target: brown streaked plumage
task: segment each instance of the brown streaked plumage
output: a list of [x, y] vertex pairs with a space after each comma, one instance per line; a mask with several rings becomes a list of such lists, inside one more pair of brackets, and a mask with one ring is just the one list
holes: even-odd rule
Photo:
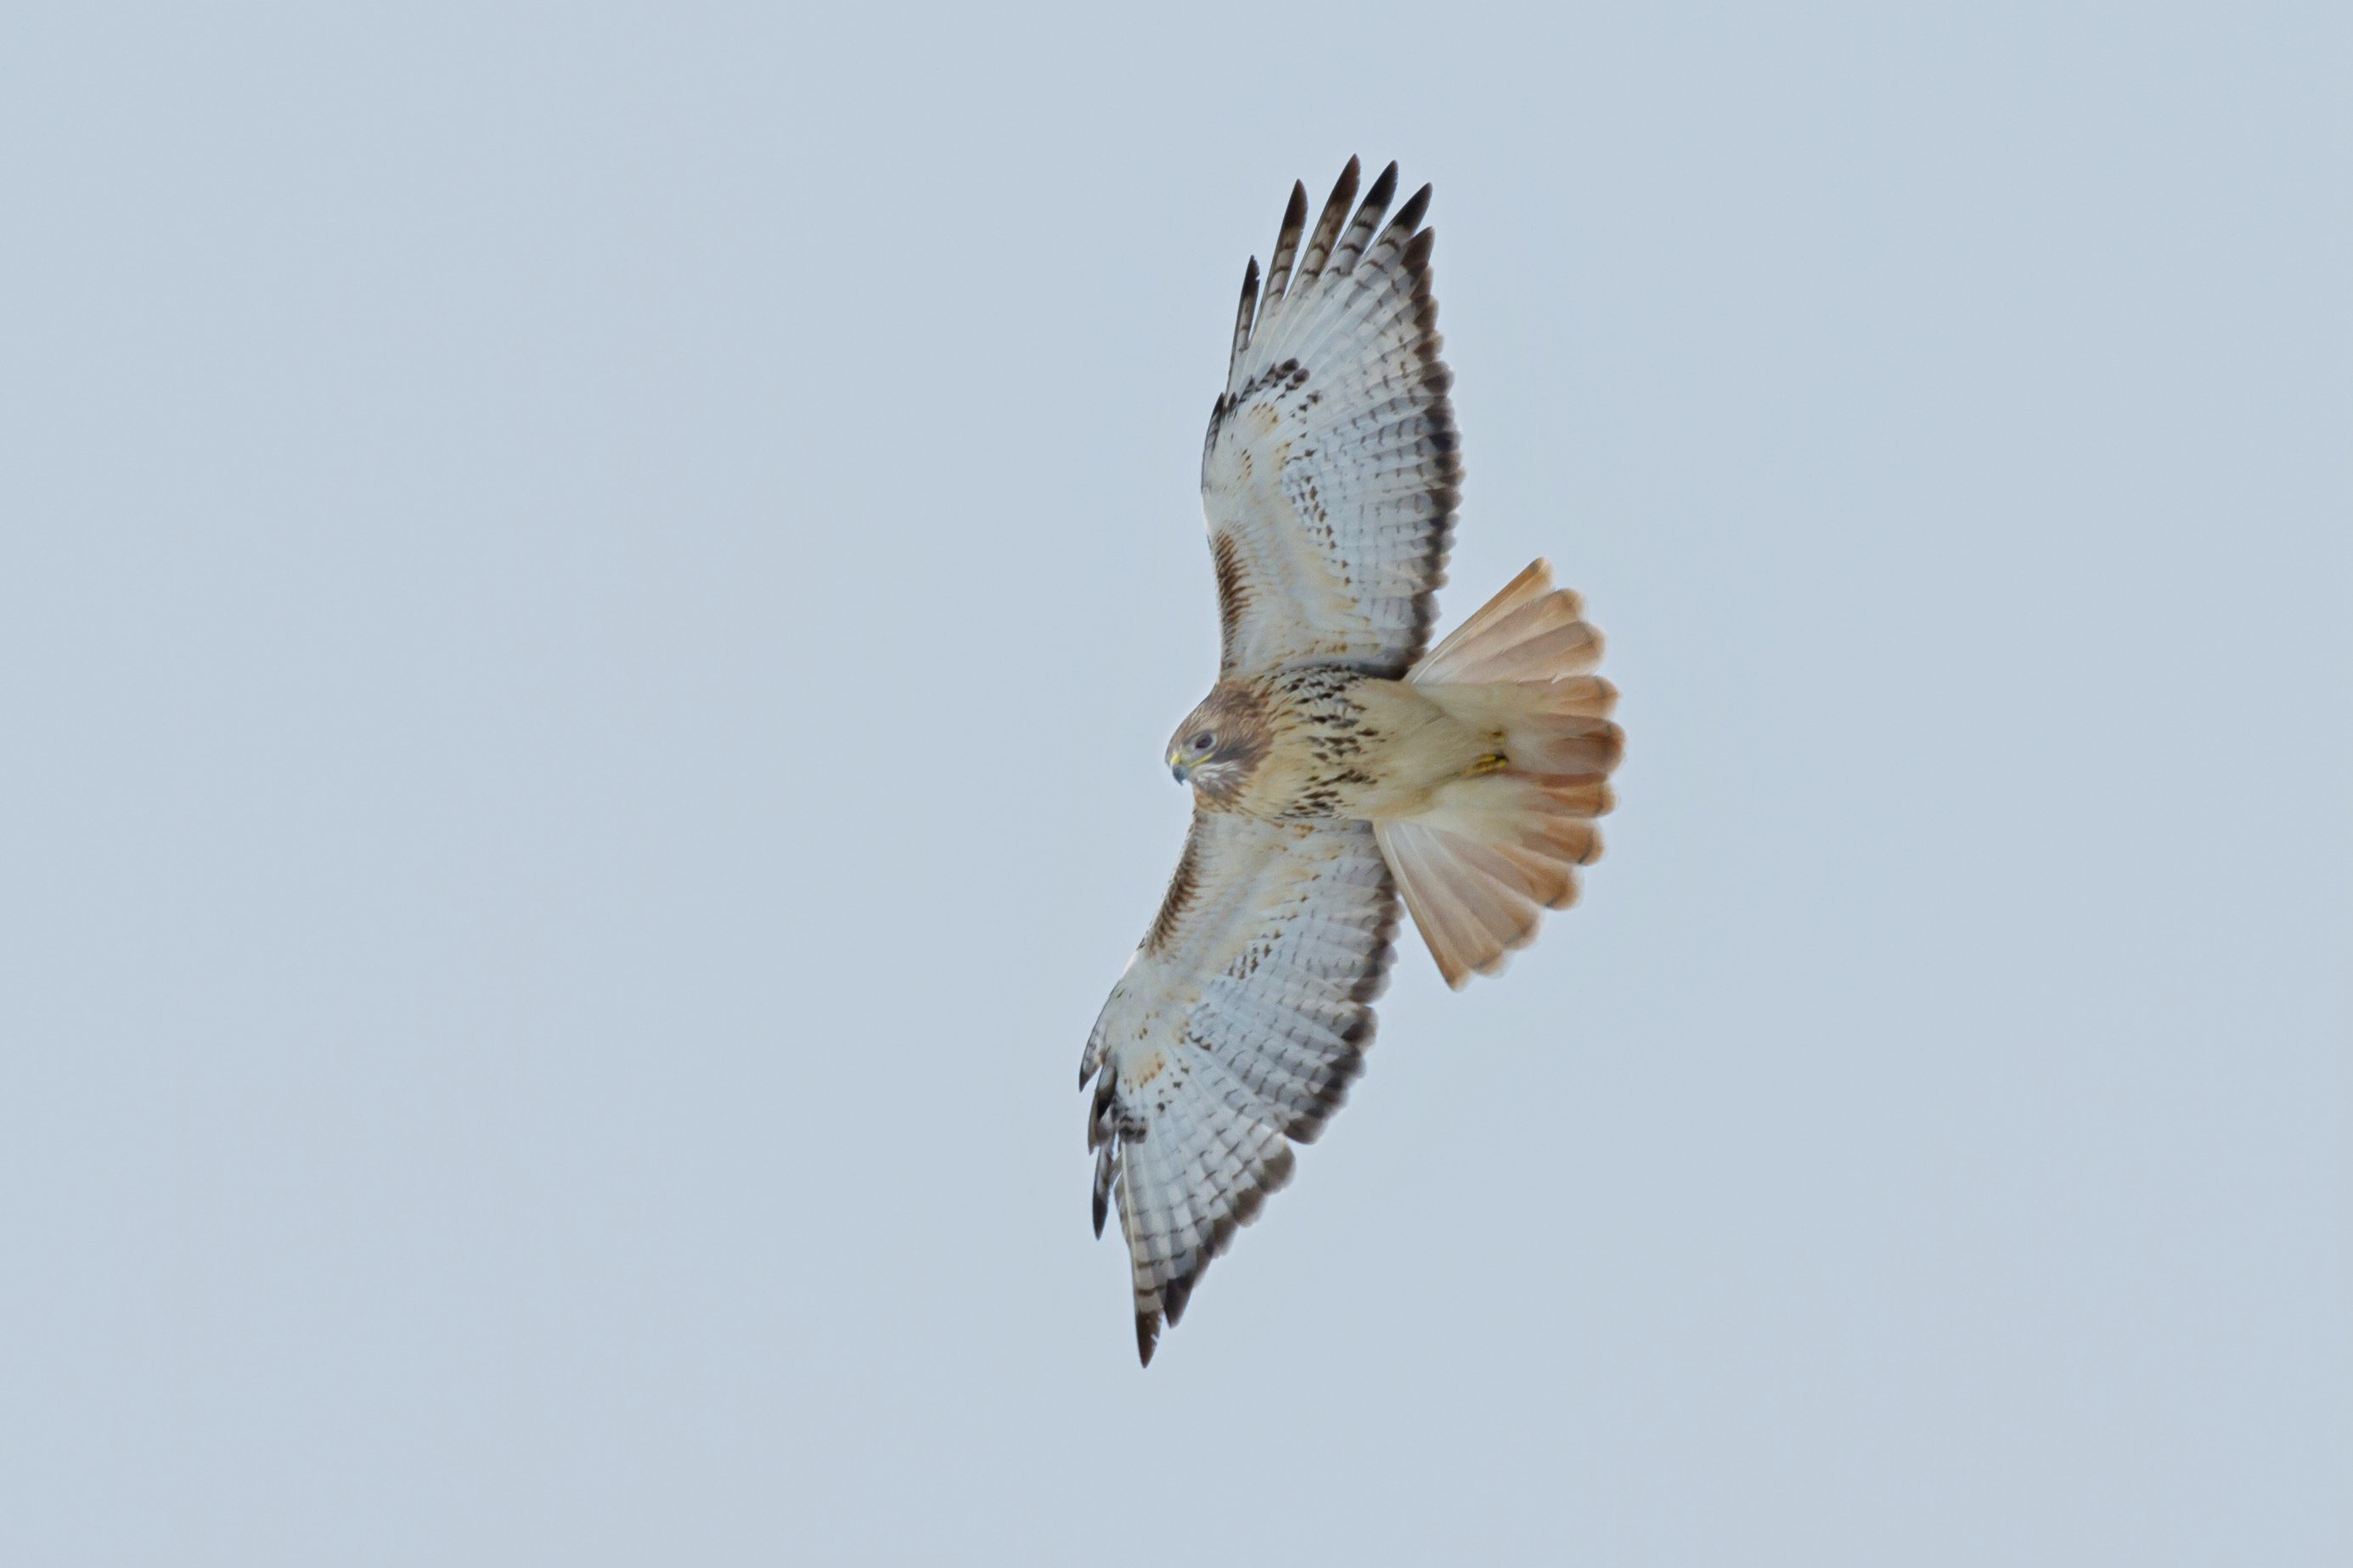
[[1401, 900], [1450, 986], [1493, 972], [1534, 938], [1544, 912], [1576, 901], [1578, 868], [1595, 860], [1623, 736], [1610, 718], [1616, 690], [1596, 674], [1602, 639], [1539, 560], [1426, 655], [1461, 477], [1429, 274], [1428, 185], [1383, 224], [1398, 186], [1392, 163], [1357, 203], [1358, 164], [1352, 159], [1305, 242], [1306, 192], [1294, 184], [1263, 285], [1254, 259], [1245, 272], [1226, 391], [1214, 406], [1203, 461], [1203, 500], [1220, 612], [1220, 679], [1171, 737], [1166, 762], [1194, 794], [1193, 826], [1158, 913], [1095, 1025], [1082, 1062], [1081, 1085], [1096, 1084], [1088, 1125], [1096, 1232], [1116, 1206], [1131, 1258], [1139, 1353], [1148, 1364], [1163, 1321], [1178, 1321], [1202, 1270], [1293, 1172], [1292, 1144], [1316, 1136], [1362, 1068]]

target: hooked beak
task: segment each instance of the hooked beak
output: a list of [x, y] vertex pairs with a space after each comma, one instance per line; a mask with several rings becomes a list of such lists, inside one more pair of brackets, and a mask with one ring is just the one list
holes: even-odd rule
[[1189, 781], [1191, 771], [1190, 767], [1180, 762], [1171, 762], [1172, 775], [1176, 783], [1181, 785], [1187, 784]]

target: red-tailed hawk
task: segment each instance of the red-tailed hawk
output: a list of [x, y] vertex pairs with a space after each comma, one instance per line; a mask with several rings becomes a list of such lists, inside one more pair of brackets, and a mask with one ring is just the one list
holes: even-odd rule
[[1163, 1321], [1177, 1321], [1203, 1269], [1293, 1171], [1292, 1142], [1314, 1139], [1361, 1069], [1402, 900], [1450, 986], [1493, 972], [1577, 893], [1576, 868], [1592, 862], [1623, 737], [1609, 718], [1616, 692], [1595, 674], [1602, 640], [1539, 560], [1426, 657], [1461, 474], [1430, 289], [1427, 184], [1382, 226], [1397, 184], [1393, 163], [1356, 205], [1359, 167], [1352, 158], [1310, 234], [1304, 188], [1295, 184], [1262, 288], [1254, 258], [1245, 273], [1226, 390], [1214, 406], [1203, 458], [1202, 496], [1224, 633], [1219, 681], [1171, 739], [1166, 762], [1195, 795], [1192, 827], [1162, 907], [1097, 1021], [1082, 1058], [1081, 1088], [1099, 1077], [1089, 1121], [1096, 1234], [1115, 1202], [1131, 1256], [1138, 1352], [1148, 1365]]

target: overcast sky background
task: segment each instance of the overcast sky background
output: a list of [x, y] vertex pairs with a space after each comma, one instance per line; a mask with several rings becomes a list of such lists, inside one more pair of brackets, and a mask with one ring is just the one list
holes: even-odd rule
[[[2336, 1564], [2353, 1560], [2352, 833], [2353, 13], [2343, 6], [2023, 5], [1909, 8], [1074, 7], [1004, 16], [542, 7], [147, 14], [16, 6], [0, 32], [0, 1559], [19, 1563]], [[1187, 807], [1158, 759], [1216, 658], [1197, 468], [1245, 257], [1266, 254], [1294, 176], [1319, 199], [1351, 152], [1435, 185], [1436, 271], [1468, 469], [1448, 626], [1539, 553], [1590, 598], [1631, 738], [1606, 860], [1507, 976], [1451, 995], [1409, 942], [1355, 1097], [1140, 1372], [1120, 1245], [1091, 1238], [1079, 1050], [1176, 858]]]

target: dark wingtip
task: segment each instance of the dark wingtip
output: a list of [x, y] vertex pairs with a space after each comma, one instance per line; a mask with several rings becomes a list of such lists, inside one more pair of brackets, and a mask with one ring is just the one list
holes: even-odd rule
[[1229, 363], [1229, 374], [1247, 346], [1253, 327], [1260, 286], [1260, 272], [1255, 256], [1249, 259], [1240, 295]]
[[1303, 181], [1295, 180], [1293, 189], [1285, 211], [1282, 227], [1289, 229], [1303, 226], [1308, 202], [1307, 192]]
[[1352, 154], [1336, 181], [1327, 205], [1345, 205], [1354, 201], [1360, 184], [1361, 172], [1359, 159]]
[[1385, 210], [1394, 195], [1398, 173], [1398, 164], [1394, 160], [1388, 163], [1366, 196], [1366, 203], [1377, 210]]
[[1392, 226], [1401, 228], [1409, 235], [1418, 227], [1430, 203], [1433, 193], [1432, 184], [1426, 183], [1408, 201], [1392, 221]]
[[1092, 1204], [1092, 1228], [1094, 1237], [1099, 1240], [1103, 1236], [1107, 1217], [1109, 1194], [1107, 1190], [1097, 1190], [1093, 1194]]
[[1140, 1364], [1146, 1367], [1150, 1364], [1156, 1343], [1159, 1322], [1158, 1314], [1139, 1312], [1135, 1319]]

